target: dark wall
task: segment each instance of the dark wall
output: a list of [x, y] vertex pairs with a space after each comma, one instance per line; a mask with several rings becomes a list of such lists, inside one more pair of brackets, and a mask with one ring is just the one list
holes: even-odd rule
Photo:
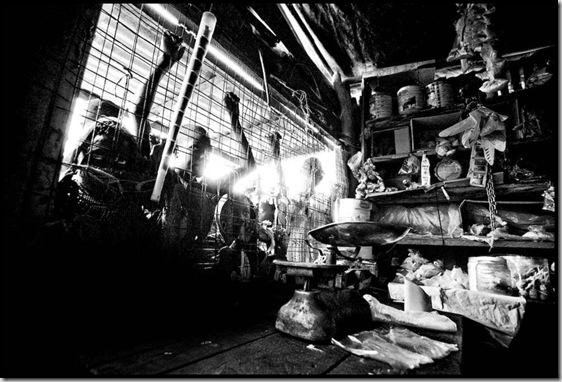
[[13, 59], [7, 73], [10, 92], [7, 109], [11, 118], [10, 131], [12, 139], [4, 146], [8, 148], [4, 153], [4, 204], [7, 209], [5, 224], [18, 236], [23, 236], [24, 242], [47, 215], [59, 164], [75, 87], [82, 75], [80, 62], [85, 59], [87, 46], [101, 6], [79, 5], [34, 5], [27, 10], [17, 4], [13, 9], [15, 15], [25, 15], [25, 28], [6, 30], [7, 50]]
[[4, 26], [5, 51], [9, 56], [8, 67], [4, 66], [8, 87], [4, 94], [4, 111], [10, 118], [10, 123], [5, 124], [6, 131], [3, 154], [3, 231], [2, 268], [4, 313], [3, 324], [3, 355], [5, 375], [11, 377], [57, 377], [82, 375], [77, 359], [72, 353], [73, 347], [70, 342], [74, 319], [71, 301], [61, 298], [61, 294], [74, 287], [66, 276], [71, 272], [58, 255], [56, 242], [49, 248], [33, 245], [48, 215], [58, 171], [75, 84], [81, 76], [81, 62], [85, 57], [85, 45], [97, 20], [101, 5], [67, 4], [66, 5], [39, 4], [11, 4]]

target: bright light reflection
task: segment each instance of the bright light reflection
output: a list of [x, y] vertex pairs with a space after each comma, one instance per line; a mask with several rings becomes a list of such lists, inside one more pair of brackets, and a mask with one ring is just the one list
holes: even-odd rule
[[149, 8], [150, 8], [157, 13], [163, 18], [174, 25], [175, 25], [179, 24], [179, 20], [170, 12], [163, 7], [162, 5], [158, 4], [144, 4]]
[[[211, 153], [209, 156], [207, 163], [203, 172], [203, 176], [208, 180], [214, 181], [219, 179], [236, 169], [238, 166], [234, 163], [218, 155]], [[170, 158], [170, 168], [172, 169], [176, 168], [181, 169], [186, 169], [187, 154], [183, 153], [177, 154]]]
[[[315, 192], [329, 195], [335, 182], [335, 152], [327, 150], [318, 153], [290, 158], [282, 161], [282, 165], [287, 193], [287, 197], [291, 199], [298, 199], [301, 192], [305, 191], [306, 184], [304, 176], [301, 171], [304, 161], [309, 157], [314, 156], [318, 158], [322, 166], [324, 173], [324, 177], [316, 187]], [[276, 194], [279, 188], [277, 168], [271, 163], [269, 164], [260, 166], [254, 171], [236, 182], [234, 186], [234, 191], [240, 193], [254, 186], [259, 181], [259, 189], [262, 194]]]
[[[210, 44], [207, 52], [223, 63], [226, 67], [231, 69], [237, 74], [246, 80], [247, 82], [258, 90], [262, 91], [264, 90], [262, 86], [254, 77], [250, 75], [235, 62], [226, 55], [220, 50], [215, 47], [211, 42], [211, 46]], [[174, 25], [180, 25], [179, 20], [162, 6], [158, 4], [146, 4], [146, 6], [150, 8], [157, 13], [163, 18]], [[195, 32], [189, 31], [191, 33], [195, 36]]]
[[233, 70], [237, 74], [246, 80], [250, 84], [255, 88], [261, 91], [264, 90], [261, 84], [258, 82], [251, 76], [244, 71], [236, 62], [232, 60], [220, 50], [211, 45], [209, 48], [209, 53], [223, 63], [227, 67]]
[[75, 103], [71, 117], [70, 127], [68, 130], [68, 136], [64, 146], [63, 157], [65, 161], [68, 161], [70, 155], [74, 149], [74, 148], [78, 146], [79, 140], [85, 125], [84, 116], [88, 103], [88, 101], [82, 97], [77, 97]]
[[216, 180], [221, 178], [229, 173], [234, 170], [237, 166], [236, 164], [218, 155], [211, 153], [207, 164], [204, 171], [204, 177], [210, 180]]

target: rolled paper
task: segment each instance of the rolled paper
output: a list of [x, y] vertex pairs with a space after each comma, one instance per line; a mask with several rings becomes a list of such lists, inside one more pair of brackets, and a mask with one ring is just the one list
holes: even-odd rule
[[415, 311], [428, 312], [432, 311], [431, 297], [418, 285], [405, 277], [404, 282], [405, 291], [404, 289], [404, 311]]
[[169, 166], [169, 162], [174, 150], [177, 137], [183, 118], [194, 88], [196, 84], [213, 35], [216, 23], [216, 16], [210, 12], [204, 12], [201, 21], [195, 44], [182, 85], [181, 90], [174, 108], [174, 114], [172, 120], [173, 124], [169, 130], [163, 154], [161, 159], [157, 176], [151, 197], [151, 201], [159, 202], [163, 185]]

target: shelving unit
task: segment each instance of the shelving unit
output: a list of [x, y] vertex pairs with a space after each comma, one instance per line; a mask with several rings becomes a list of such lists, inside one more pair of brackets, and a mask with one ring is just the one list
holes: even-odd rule
[[[464, 112], [464, 103], [457, 100], [450, 107], [426, 109], [403, 115], [374, 119], [369, 112], [369, 99], [373, 88], [387, 85], [389, 89], [396, 89], [416, 82], [423, 87], [434, 79], [432, 75], [437, 73], [435, 62], [425, 62], [381, 71], [365, 77], [362, 84], [361, 111], [362, 128], [361, 142], [365, 160], [369, 158], [376, 165], [376, 170], [392, 178], [403, 162], [410, 155], [421, 157], [424, 151], [432, 161], [431, 171], [432, 175], [437, 159], [434, 148], [417, 148], [414, 141], [415, 121], [430, 117], [437, 117]], [[555, 133], [556, 129], [556, 88], [553, 80], [538, 86], [524, 89], [518, 88], [506, 93], [486, 98], [482, 93], [480, 103], [496, 112], [509, 116], [506, 125], [506, 150], [503, 156], [534, 155], [537, 166], [548, 166], [549, 162], [544, 153], [556, 153]], [[487, 189], [470, 185], [466, 174], [471, 150], [457, 145], [455, 156], [463, 165], [463, 172], [460, 179], [442, 182], [433, 177], [431, 187], [366, 194], [365, 198], [375, 205], [384, 206], [399, 205], [409, 207], [421, 205], [460, 203], [466, 200], [488, 201]], [[556, 171], [547, 171], [547, 175], [532, 177], [528, 179], [494, 185], [495, 199], [499, 202], [540, 202], [544, 200], [542, 194], [551, 184], [556, 184]], [[410, 233], [396, 245], [403, 248], [407, 246], [442, 247], [449, 248], [449, 253], [454, 253], [460, 247], [467, 248], [468, 253], [486, 253], [490, 246], [488, 242], [472, 240], [464, 237], [456, 237]], [[552, 260], [556, 260], [557, 241], [533, 241], [523, 237], [519, 240], [496, 239], [493, 243], [496, 252], [508, 251], [538, 254]], [[552, 124], [551, 128], [535, 136], [515, 137], [515, 127], [525, 122], [524, 106], [531, 103], [539, 104], [552, 113], [543, 117]], [[509, 61], [529, 60], [529, 52], [510, 54]], [[392, 142], [392, 133], [398, 131], [409, 132], [406, 139], [404, 134], [394, 136], [408, 141]], [[450, 126], [436, 126], [436, 133]], [[557, 166], [556, 159], [550, 159], [553, 169]], [[534, 52], [546, 50], [541, 47]], [[382, 150], [376, 145], [382, 145]]]
[[[475, 247], [490, 248], [489, 244], [481, 241], [476, 241], [464, 238], [457, 238], [434, 236], [428, 236], [413, 234], [409, 234], [396, 245], [409, 246], [413, 245], [459, 247]], [[500, 239], [494, 241], [493, 246], [496, 248], [518, 248], [541, 249], [547, 249], [551, 250], [555, 249], [555, 242], [549, 241], [517, 240], [508, 240]]]
[[[460, 202], [466, 199], [478, 199], [486, 197], [486, 189], [479, 187], [475, 187], [468, 185], [468, 178], [464, 178], [459, 180], [434, 183], [428, 188], [419, 188], [411, 190], [403, 190], [391, 192], [375, 193], [367, 194], [366, 199], [376, 204], [407, 204]], [[511, 199], [518, 197], [523, 197], [527, 200], [542, 200], [541, 193], [548, 187], [549, 181], [536, 181], [528, 183], [506, 184], [495, 185], [495, 190], [496, 198]], [[449, 200], [445, 195], [440, 188], [445, 187]]]
[[[409, 127], [412, 119], [440, 116], [456, 112], [461, 112], [464, 108], [464, 104], [456, 104], [446, 108], [425, 109], [406, 115], [393, 115], [392, 117], [380, 119], [365, 119], [362, 137], [363, 141], [370, 138], [377, 134], [390, 132], [399, 129]], [[499, 105], [506, 105], [513, 103], [514, 110], [519, 110], [519, 100], [524, 97], [540, 97], [544, 87], [551, 85], [544, 85], [542, 86], [519, 90], [507, 94], [486, 99], [482, 102], [484, 106], [492, 108]], [[420, 156], [423, 150], [429, 155], [435, 155], [435, 149], [418, 150], [413, 149], [408, 152], [378, 156], [371, 156], [371, 160], [375, 163], [391, 161], [405, 158], [412, 154]], [[543, 137], [522, 141], [513, 141], [507, 142], [511, 146], [515, 146], [523, 144], [538, 143], [544, 143], [554, 138], [552, 137]], [[514, 114], [515, 119], [511, 124], [516, 125], [520, 123], [520, 115]], [[456, 146], [457, 151], [468, 151], [470, 150], [460, 146]], [[365, 142], [363, 144], [365, 148]]]

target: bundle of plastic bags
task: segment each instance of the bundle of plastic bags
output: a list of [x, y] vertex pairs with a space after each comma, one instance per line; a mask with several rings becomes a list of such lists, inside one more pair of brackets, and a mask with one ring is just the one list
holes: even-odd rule
[[406, 328], [398, 326], [385, 326], [369, 331], [364, 331], [338, 340], [332, 339], [332, 343], [356, 355], [374, 359], [387, 363], [397, 370], [404, 370], [413, 369], [425, 364], [433, 363], [435, 359], [441, 359], [453, 352], [458, 351], [457, 345], [431, 339], [420, 335]]

